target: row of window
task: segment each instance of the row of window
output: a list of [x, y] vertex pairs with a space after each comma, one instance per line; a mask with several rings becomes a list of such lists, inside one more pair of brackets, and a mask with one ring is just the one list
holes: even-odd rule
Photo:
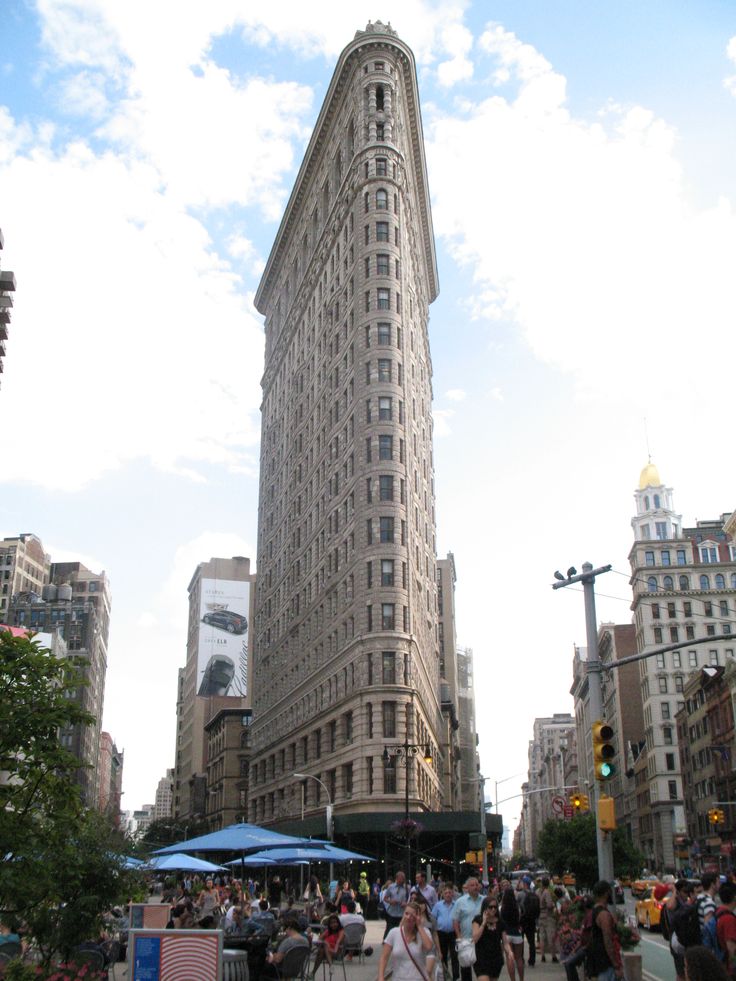
[[[386, 253], [377, 253], [374, 257], [368, 256], [365, 257], [364, 262], [365, 278], [369, 279], [371, 275], [371, 259], [374, 258], [375, 275], [389, 277], [392, 273], [392, 267], [391, 256]], [[393, 274], [396, 279], [400, 279], [400, 260], [397, 258], [393, 260]]]
[[[660, 580], [655, 576], [648, 576], [647, 581], [647, 591], [650, 592], [675, 590], [675, 578], [669, 575], [664, 575], [659, 586]], [[711, 577], [705, 573], [699, 576], [699, 591], [706, 591], [711, 589]], [[714, 589], [726, 589], [726, 577], [719, 573], [713, 577]], [[679, 590], [686, 591], [690, 589], [690, 578], [686, 575], [680, 575], [677, 580]], [[736, 589], [736, 573], [731, 573], [729, 579], [730, 586], [727, 588]]]
[[[709, 617], [716, 615], [725, 618], [731, 615], [728, 600], [723, 599], [716, 602], [708, 600], [702, 602], [703, 611], [702, 615]], [[669, 619], [677, 618], [677, 606], [675, 602], [670, 601], [665, 604], [655, 603], [651, 604], [652, 619], [660, 619], [665, 608]], [[685, 618], [689, 618], [693, 616], [693, 603], [690, 601], [684, 601], [683, 606], [683, 614]]]

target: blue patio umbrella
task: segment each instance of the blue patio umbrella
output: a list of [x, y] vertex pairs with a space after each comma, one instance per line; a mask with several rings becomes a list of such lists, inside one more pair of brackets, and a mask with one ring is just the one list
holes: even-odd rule
[[211, 873], [222, 870], [222, 866], [182, 853], [175, 853], [162, 856], [155, 856], [146, 863], [145, 869], [155, 871], [185, 871]]
[[340, 848], [327, 842], [313, 841], [311, 847], [301, 846], [270, 849], [266, 852], [252, 854], [249, 858], [255, 860], [267, 857], [273, 864], [296, 864], [302, 862], [314, 863], [319, 862], [368, 861], [375, 861], [370, 856]]
[[298, 838], [265, 829], [256, 825], [245, 823], [240, 823], [156, 850], [156, 855], [184, 852], [200, 852], [204, 851], [229, 852], [244, 855], [271, 849], [309, 845], [309, 839]]

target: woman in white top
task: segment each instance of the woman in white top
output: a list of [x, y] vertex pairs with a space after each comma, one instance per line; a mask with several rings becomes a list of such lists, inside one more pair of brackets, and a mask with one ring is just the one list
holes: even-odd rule
[[427, 925], [424, 910], [419, 904], [409, 903], [405, 908], [400, 925], [390, 930], [384, 940], [378, 970], [378, 981], [385, 981], [385, 973], [390, 957], [393, 981], [429, 981], [432, 975], [435, 960], [431, 932]]

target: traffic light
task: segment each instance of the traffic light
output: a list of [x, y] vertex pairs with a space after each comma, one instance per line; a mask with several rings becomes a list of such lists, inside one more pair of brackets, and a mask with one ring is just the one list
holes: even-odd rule
[[588, 812], [590, 809], [589, 797], [585, 794], [581, 794], [580, 797], [581, 802], [580, 809], [581, 812]]
[[570, 799], [572, 805], [576, 814], [580, 813], [582, 806], [582, 795], [578, 794], [573, 794]]
[[598, 826], [600, 830], [607, 831], [612, 831], [616, 829], [615, 808], [615, 803], [612, 797], [605, 796], [600, 798], [598, 802]]
[[603, 721], [597, 720], [592, 727], [594, 767], [596, 780], [603, 781], [610, 779], [616, 772], [615, 766], [612, 762], [616, 755], [616, 751], [613, 742], [614, 735], [612, 727]]
[[708, 819], [711, 824], [715, 826], [725, 823], [725, 814], [723, 810], [719, 808], [713, 808], [708, 811]]

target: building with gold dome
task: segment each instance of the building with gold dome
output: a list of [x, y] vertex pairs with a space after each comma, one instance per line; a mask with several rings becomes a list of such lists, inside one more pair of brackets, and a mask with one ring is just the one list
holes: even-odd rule
[[[733, 661], [736, 644], [736, 547], [725, 527], [729, 514], [708, 521], [697, 521], [695, 527], [683, 527], [682, 518], [675, 512], [672, 489], [663, 484], [657, 466], [650, 459], [642, 471], [635, 494], [636, 512], [632, 520], [634, 542], [629, 555], [637, 651], [679, 644], [679, 649], [657, 653], [639, 662], [644, 721], [644, 747], [635, 765], [633, 834], [637, 845], [646, 856], [649, 868], [669, 872], [694, 862], [694, 853], [703, 854], [713, 834], [706, 814], [715, 801], [714, 765], [710, 747], [701, 751], [693, 771], [688, 745], [678, 745], [676, 715], [689, 712], [684, 690], [688, 681], [704, 667], [724, 667]], [[725, 747], [726, 756], [736, 760], [736, 745]], [[726, 813], [736, 822], [736, 807]], [[734, 739], [732, 711], [729, 740]], [[680, 730], [689, 733], [686, 723]]]

